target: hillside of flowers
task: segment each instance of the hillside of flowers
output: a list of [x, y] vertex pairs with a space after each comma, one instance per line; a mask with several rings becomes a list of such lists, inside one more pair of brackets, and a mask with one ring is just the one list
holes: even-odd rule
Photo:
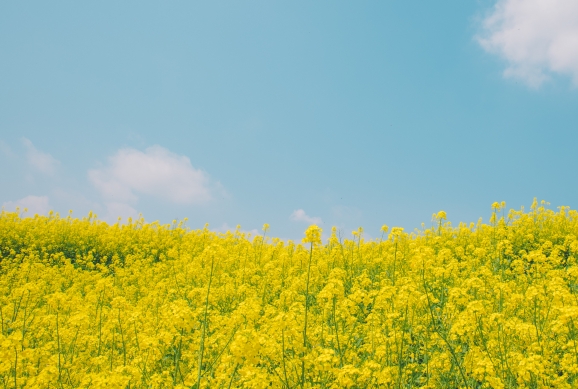
[[238, 231], [215, 233], [206, 228], [194, 231], [179, 223], [164, 225], [137, 220], [109, 226], [92, 214], [82, 219], [51, 215], [23, 218], [17, 213], [0, 213], [0, 387], [5, 388], [523, 388], [573, 388], [578, 386], [578, 212], [563, 206], [551, 211], [547, 204], [534, 202], [530, 210], [504, 210], [505, 204], [494, 203], [489, 223], [450, 225], [443, 210], [435, 215], [431, 228], [408, 233], [399, 228], [383, 226], [381, 238], [366, 241], [362, 229], [342, 235], [334, 228], [328, 240], [322, 242], [320, 227], [309, 226], [301, 243], [266, 237], [267, 224], [262, 235], [252, 236]]

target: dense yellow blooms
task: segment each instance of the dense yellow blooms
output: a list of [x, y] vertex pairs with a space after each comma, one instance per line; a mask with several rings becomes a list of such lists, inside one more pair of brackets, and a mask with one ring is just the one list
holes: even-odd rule
[[315, 226], [308, 228], [303, 245], [234, 231], [216, 234], [207, 229], [189, 230], [183, 224], [162, 225], [136, 220], [124, 225], [106, 225], [91, 214], [82, 220], [51, 214], [47, 217], [21, 218], [15, 213], [0, 213], [0, 385], [5, 388], [224, 388], [573, 388], [578, 387], [578, 212], [562, 207], [556, 213], [535, 202], [530, 211], [504, 211], [505, 203], [494, 203], [491, 223], [451, 226], [444, 211], [436, 214], [433, 228], [408, 234], [400, 228], [383, 226], [381, 239], [366, 241], [360, 228], [351, 239], [342, 239], [335, 228], [326, 244], [321, 243], [321, 230]]

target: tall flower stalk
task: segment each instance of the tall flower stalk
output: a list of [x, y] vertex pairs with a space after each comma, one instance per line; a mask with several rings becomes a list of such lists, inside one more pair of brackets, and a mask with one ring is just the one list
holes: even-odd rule
[[305, 358], [308, 348], [307, 331], [309, 307], [309, 291], [311, 271], [311, 266], [314, 248], [315, 245], [321, 244], [321, 234], [322, 230], [316, 225], [312, 225], [305, 232], [306, 236], [303, 240], [304, 243], [310, 243], [309, 258], [307, 269], [307, 273], [305, 295], [305, 307], [303, 331], [303, 352], [301, 364], [301, 386], [305, 388]]

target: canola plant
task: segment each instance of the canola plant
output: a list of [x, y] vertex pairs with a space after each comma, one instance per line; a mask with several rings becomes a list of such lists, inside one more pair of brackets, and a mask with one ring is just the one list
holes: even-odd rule
[[188, 229], [182, 224], [163, 225], [136, 220], [125, 224], [108, 225], [91, 214], [83, 220], [52, 214], [23, 219], [16, 213], [0, 213], [0, 387], [7, 388], [512, 388], [573, 388], [578, 386], [578, 212], [563, 206], [554, 211], [535, 201], [530, 210], [504, 211], [505, 204], [494, 203], [490, 222], [452, 227], [443, 211], [437, 214], [431, 228], [409, 233], [384, 226], [382, 238], [365, 240], [361, 228], [349, 239], [342, 239], [334, 228], [324, 244], [319, 227], [311, 225], [301, 243], [244, 234], [238, 230], [225, 233]]

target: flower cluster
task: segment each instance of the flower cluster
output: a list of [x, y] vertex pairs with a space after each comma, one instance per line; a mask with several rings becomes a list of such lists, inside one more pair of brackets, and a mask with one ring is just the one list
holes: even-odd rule
[[444, 211], [435, 214], [432, 228], [409, 233], [400, 228], [383, 226], [381, 239], [365, 240], [361, 228], [349, 239], [343, 239], [335, 228], [326, 244], [321, 243], [321, 229], [310, 226], [302, 244], [235, 231], [224, 233], [188, 229], [181, 223], [163, 225], [136, 220], [124, 225], [108, 225], [91, 214], [82, 220], [53, 214], [22, 219], [17, 213], [0, 213], [0, 381], [5, 388], [396, 388], [408, 387], [445, 388], [577, 387], [578, 376], [578, 212], [561, 206], [557, 212], [535, 202], [529, 212], [522, 210], [505, 212], [503, 203], [493, 205], [490, 223], [451, 226]]

